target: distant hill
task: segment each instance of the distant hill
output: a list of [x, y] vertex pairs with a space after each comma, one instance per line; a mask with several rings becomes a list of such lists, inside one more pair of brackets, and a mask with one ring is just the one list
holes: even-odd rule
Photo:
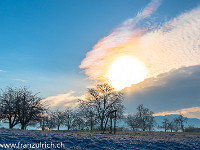
[[[170, 115], [160, 116], [155, 116], [155, 119], [158, 125], [161, 125], [163, 121], [164, 117], [165, 118], [171, 121], [175, 118], [179, 116], [180, 115], [174, 114]], [[195, 126], [193, 127], [199, 128], [200, 126], [200, 119], [194, 118], [190, 118], [184, 117], [187, 118], [187, 122], [185, 124], [186, 127], [190, 125], [191, 126]]]

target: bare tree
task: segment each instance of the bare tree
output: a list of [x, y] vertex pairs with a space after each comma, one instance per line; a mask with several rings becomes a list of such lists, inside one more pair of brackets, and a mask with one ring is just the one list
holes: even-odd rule
[[56, 124], [53, 116], [48, 115], [48, 118], [46, 126], [48, 130], [50, 130], [56, 127]]
[[138, 119], [136, 115], [137, 114], [129, 114], [125, 119], [125, 121], [130, 128], [132, 128], [133, 131], [137, 131], [137, 130], [139, 127]]
[[180, 130], [180, 125], [179, 120], [176, 119], [178, 118], [174, 118], [173, 121], [174, 127], [174, 131], [177, 132]]
[[39, 122], [39, 127], [44, 131], [47, 127], [48, 117], [47, 116], [43, 116]]
[[170, 121], [168, 124], [168, 127], [171, 132], [173, 132], [174, 129], [175, 131], [176, 126], [175, 128], [175, 124], [174, 121]]
[[65, 119], [65, 115], [63, 111], [60, 111], [56, 110], [56, 111], [52, 113], [52, 116], [51, 120], [52, 118], [51, 122], [52, 121], [56, 124], [54, 124], [57, 128], [57, 130], [60, 130], [60, 127], [64, 125]]
[[40, 128], [43, 130], [47, 129], [50, 130], [56, 127], [55, 119], [54, 118], [52, 113], [49, 113], [45, 114], [39, 122], [40, 124]]
[[159, 127], [163, 129], [164, 129], [164, 130], [166, 133], [169, 128], [169, 123], [170, 123], [168, 119], [164, 118], [162, 124], [163, 125]]
[[[98, 119], [100, 123], [100, 128], [102, 132], [106, 126], [107, 121], [109, 112], [116, 110], [117, 110], [117, 118], [121, 118], [123, 113], [124, 107], [122, 104], [123, 98], [123, 94], [120, 92], [114, 91], [114, 89], [109, 85], [105, 83], [106, 84], [100, 84], [93, 88], [88, 89], [88, 94], [85, 100], [83, 100], [80, 102], [88, 103], [88, 106], [92, 107], [94, 109], [92, 111], [95, 115], [97, 119]], [[92, 117], [94, 115], [91, 113]]]
[[9, 128], [13, 128], [16, 124], [20, 123], [21, 125], [21, 129], [25, 129], [27, 125], [39, 119], [42, 113], [44, 112], [45, 108], [42, 104], [41, 101], [42, 99], [35, 94], [34, 94], [25, 87], [23, 88], [13, 88], [9, 87], [1, 94], [0, 99], [1, 103], [0, 106], [1, 116], [3, 120], [8, 120], [9, 124]]
[[75, 128], [76, 126], [76, 129], [81, 130], [83, 130], [85, 126], [85, 122], [86, 123], [84, 118], [83, 117], [82, 113], [78, 111], [75, 112], [75, 110], [73, 115], [74, 119], [74, 124], [73, 122]]
[[19, 123], [19, 117], [17, 113], [17, 112], [19, 108], [18, 108], [19, 106], [17, 102], [19, 102], [19, 93], [18, 89], [13, 89], [15, 88], [8, 87], [6, 90], [1, 92], [0, 99], [0, 113], [1, 111], [0, 119], [4, 121], [8, 121], [9, 123], [9, 127], [10, 129], [14, 127], [15, 125]]
[[71, 108], [67, 107], [63, 113], [64, 115], [64, 124], [67, 128], [67, 130], [69, 130], [75, 126], [75, 121], [74, 123], [75, 117], [73, 110]]
[[143, 105], [139, 105], [137, 108], [138, 112], [137, 111], [136, 116], [138, 121], [139, 127], [142, 131], [146, 131], [148, 128], [148, 130], [152, 130], [154, 126], [155, 121], [154, 120], [153, 112], [148, 109], [149, 108], [144, 108], [144, 106]]
[[183, 133], [184, 131], [184, 123], [187, 122], [187, 118], [182, 115], [184, 114], [181, 114], [176, 118], [173, 120], [175, 121], [178, 128], [182, 130]]
[[149, 131], [153, 131], [154, 129], [154, 127], [156, 123], [153, 116], [149, 117], [151, 116], [148, 116], [147, 123], [147, 130]]
[[19, 100], [18, 104], [19, 104], [17, 112], [19, 118], [19, 122], [21, 125], [21, 129], [26, 129], [27, 125], [31, 122], [38, 121], [41, 119], [42, 115], [45, 111], [45, 108], [41, 102], [42, 98], [38, 97], [37, 94], [34, 94], [26, 88], [25, 87], [18, 90], [20, 94], [18, 98]]
[[84, 117], [85, 122], [85, 126], [88, 127], [89, 127], [90, 131], [91, 129], [92, 131], [97, 123], [97, 118], [96, 114], [95, 109], [96, 108], [92, 107], [92, 103], [88, 102], [90, 101], [84, 100], [79, 100], [80, 104], [79, 102], [79, 117], [80, 115], [83, 119]]
[[185, 132], [195, 132], [195, 130], [199, 128], [196, 128], [193, 126], [194, 125], [190, 125], [185, 128]]

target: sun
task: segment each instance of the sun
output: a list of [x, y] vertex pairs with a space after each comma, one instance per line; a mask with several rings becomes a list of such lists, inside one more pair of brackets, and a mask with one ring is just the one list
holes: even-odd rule
[[136, 84], [142, 81], [146, 78], [146, 66], [140, 61], [131, 56], [122, 56], [118, 58], [109, 66], [109, 67], [108, 71], [106, 75], [108, 79], [110, 84], [117, 90], [120, 90], [126, 87], [130, 87], [132, 84]]

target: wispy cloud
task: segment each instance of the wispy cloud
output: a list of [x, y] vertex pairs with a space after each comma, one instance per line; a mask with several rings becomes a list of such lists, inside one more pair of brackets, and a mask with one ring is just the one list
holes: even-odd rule
[[21, 82], [26, 83], [27, 81], [28, 80], [18, 79], [12, 79], [12, 80]]
[[182, 114], [186, 117], [191, 118], [196, 118], [200, 119], [200, 107], [193, 107], [189, 108], [186, 108], [173, 111], [168, 111], [156, 113], [155, 116], [163, 116], [173, 114]]
[[72, 95], [76, 93], [73, 91], [71, 91], [65, 94], [60, 94], [55, 96], [51, 96], [43, 100], [43, 102], [53, 109], [65, 109], [65, 107], [69, 107], [68, 106], [72, 108], [75, 108], [78, 104], [78, 99], [80, 99], [84, 96], [73, 96], [75, 95]]
[[136, 17], [136, 18], [143, 19], [148, 17], [156, 11], [160, 5], [162, 1], [163, 0], [152, 0], [144, 9], [141, 13], [139, 12], [137, 16]]
[[1, 72], [5, 72], [7, 71], [1, 70], [0, 71]]

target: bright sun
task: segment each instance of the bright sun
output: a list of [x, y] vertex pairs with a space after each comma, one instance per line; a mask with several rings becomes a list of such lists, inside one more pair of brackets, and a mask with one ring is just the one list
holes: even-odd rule
[[138, 60], [130, 56], [121, 56], [112, 63], [109, 68], [107, 75], [107, 77], [110, 83], [116, 90], [120, 90], [126, 87], [130, 87], [132, 84], [136, 84], [144, 80], [146, 76], [146, 68], [144, 64]]

